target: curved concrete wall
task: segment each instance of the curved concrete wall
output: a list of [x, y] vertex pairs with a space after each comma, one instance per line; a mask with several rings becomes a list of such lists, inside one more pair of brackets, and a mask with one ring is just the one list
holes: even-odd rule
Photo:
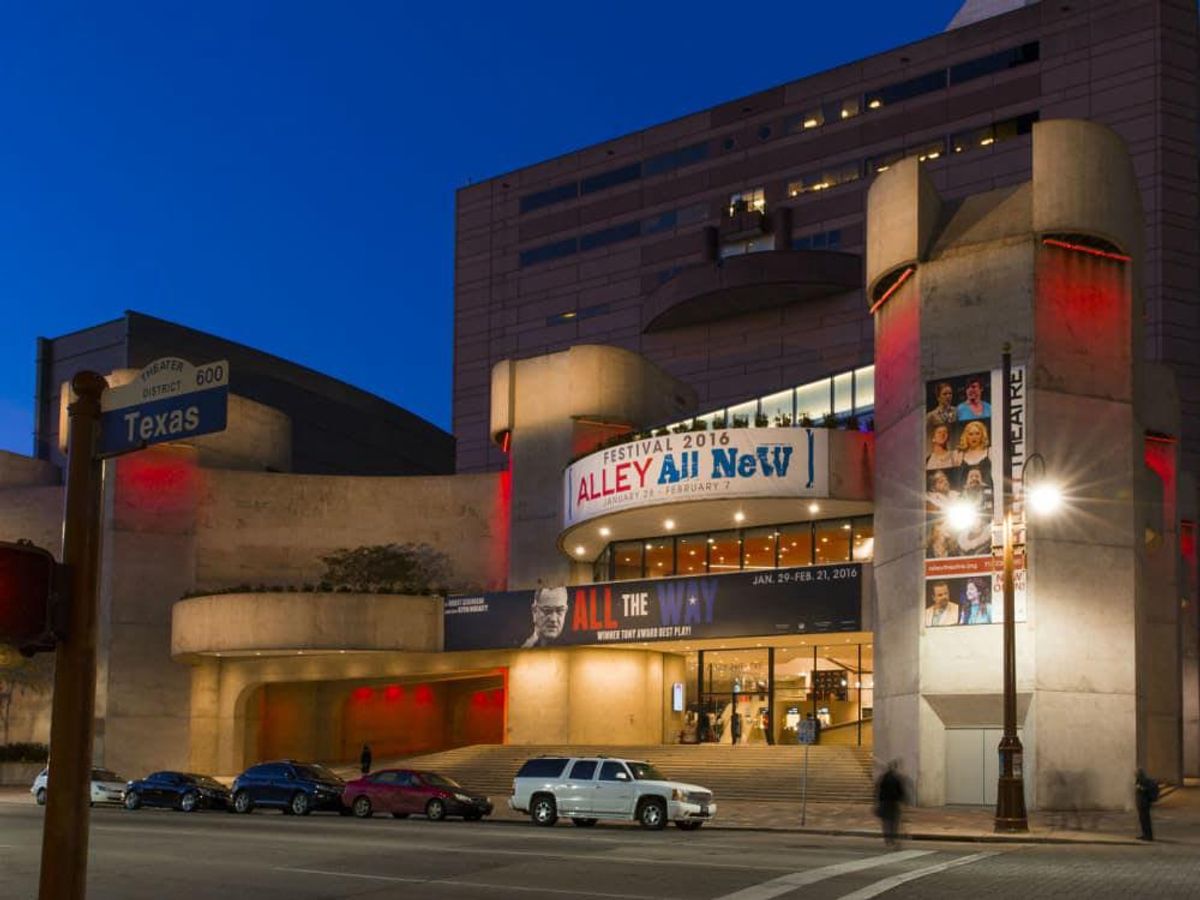
[[442, 603], [438, 597], [376, 594], [327, 593], [292, 593], [217, 594], [178, 601], [173, 608], [171, 651], [176, 658], [197, 654], [291, 651], [370, 650], [440, 651]]

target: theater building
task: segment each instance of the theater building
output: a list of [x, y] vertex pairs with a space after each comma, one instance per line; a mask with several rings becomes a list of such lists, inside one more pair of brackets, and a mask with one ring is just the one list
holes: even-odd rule
[[[107, 462], [97, 755], [130, 773], [170, 766], [230, 774], [257, 760], [285, 755], [346, 762], [369, 740], [378, 759], [471, 744], [792, 746], [808, 716], [822, 723], [822, 740], [905, 763], [923, 805], [990, 802], [1001, 713], [1001, 523], [1006, 491], [1014, 498], [1018, 717], [1029, 807], [1127, 805], [1130, 774], [1139, 765], [1172, 782], [1200, 772], [1195, 480], [1200, 413], [1196, 382], [1196, 10], [1191, 3], [966, 4], [945, 34], [462, 189], [458, 199], [455, 397], [456, 472], [379, 440], [370, 469], [308, 429], [304, 464], [293, 450], [302, 411], [233, 380], [229, 431]], [[446, 597], [319, 590], [324, 557], [339, 548], [410, 542], [429, 543], [451, 562]], [[0, 457], [0, 538], [28, 537], [55, 550], [62, 496], [56, 457]], [[1031, 478], [1061, 485], [1066, 503], [1052, 519], [1025, 507]], [[13, 737], [45, 735], [44, 697], [18, 702]], [[59, 415], [59, 368], [42, 379], [39, 437]], [[119, 385], [140, 364], [106, 359], [96, 364]], [[418, 435], [427, 425], [381, 407], [380, 415]], [[326, 397], [367, 404], [347, 386], [324, 385]]]

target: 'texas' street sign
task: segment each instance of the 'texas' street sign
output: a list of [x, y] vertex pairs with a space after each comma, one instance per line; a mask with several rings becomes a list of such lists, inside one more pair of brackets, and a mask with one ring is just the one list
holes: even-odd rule
[[226, 429], [229, 367], [226, 360], [195, 366], [181, 358], [167, 357], [149, 363], [130, 383], [105, 391], [101, 398], [102, 415], [100, 456], [114, 456], [163, 442], [176, 441]]

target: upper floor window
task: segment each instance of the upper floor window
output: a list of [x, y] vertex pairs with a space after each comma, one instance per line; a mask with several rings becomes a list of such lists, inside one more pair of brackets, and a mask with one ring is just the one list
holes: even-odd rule
[[729, 199], [728, 213], [730, 217], [747, 212], [765, 212], [765, 191], [761, 186], [732, 194]]

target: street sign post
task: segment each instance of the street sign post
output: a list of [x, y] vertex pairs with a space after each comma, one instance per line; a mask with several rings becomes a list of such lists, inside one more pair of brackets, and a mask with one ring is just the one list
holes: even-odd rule
[[804, 745], [804, 761], [802, 781], [802, 815], [801, 824], [803, 828], [806, 824], [807, 790], [809, 763], [809, 754], [810, 746], [816, 742], [817, 722], [815, 718], [800, 720], [797, 725], [798, 742]]
[[140, 371], [131, 383], [106, 391], [102, 397], [102, 413], [99, 456], [112, 457], [167, 441], [176, 441], [225, 430], [227, 418], [229, 365], [225, 360], [196, 366], [180, 358], [168, 357], [154, 361]]

